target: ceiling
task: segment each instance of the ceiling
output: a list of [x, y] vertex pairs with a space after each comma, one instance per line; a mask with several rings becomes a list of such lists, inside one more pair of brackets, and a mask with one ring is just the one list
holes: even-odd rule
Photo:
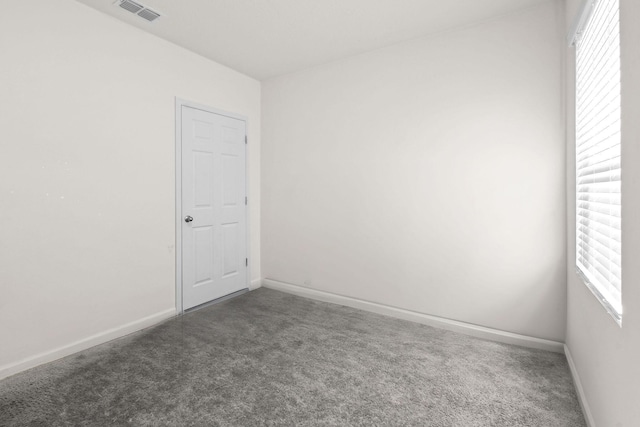
[[296, 71], [411, 39], [529, 7], [550, 0], [178, 0], [134, 0], [160, 13], [162, 17], [153, 22], [148, 22], [118, 6], [115, 0], [76, 0], [91, 7], [259, 80]]

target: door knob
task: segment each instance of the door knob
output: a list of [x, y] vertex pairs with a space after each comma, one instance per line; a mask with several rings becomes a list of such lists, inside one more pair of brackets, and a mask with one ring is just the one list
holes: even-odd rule
[[189, 216], [186, 216], [184, 220], [188, 223], [193, 221], [193, 217], [192, 217], [188, 215]]

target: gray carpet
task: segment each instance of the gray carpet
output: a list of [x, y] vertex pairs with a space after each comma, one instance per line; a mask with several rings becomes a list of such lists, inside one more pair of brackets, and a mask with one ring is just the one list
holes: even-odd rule
[[509, 426], [562, 427], [585, 426], [564, 355], [487, 341], [452, 332], [260, 288], [255, 291], [166, 322], [155, 327], [0, 381], [0, 426], [99, 426], [122, 425], [151, 426], [252, 426], [256, 425], [317, 426]]

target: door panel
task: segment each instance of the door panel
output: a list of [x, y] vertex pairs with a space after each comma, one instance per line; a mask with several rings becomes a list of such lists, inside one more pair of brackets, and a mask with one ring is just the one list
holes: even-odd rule
[[214, 277], [212, 260], [214, 259], [213, 254], [213, 246], [214, 242], [213, 235], [213, 227], [209, 226], [204, 226], [193, 229], [193, 244], [194, 262], [193, 266], [194, 270], [194, 286], [199, 286], [205, 284], [212, 284]]
[[223, 248], [224, 246], [223, 255], [223, 279], [236, 274], [240, 271], [238, 248], [239, 232], [239, 227], [238, 223], [223, 224]]
[[193, 165], [194, 185], [193, 189], [194, 193], [194, 207], [201, 208], [213, 208], [213, 170], [214, 160], [213, 153], [193, 151]]
[[239, 203], [238, 196], [240, 195], [237, 190], [238, 184], [237, 180], [238, 176], [239, 162], [238, 156], [223, 154], [222, 157], [222, 165], [223, 200], [223, 204], [225, 207], [232, 206], [237, 206]]
[[182, 216], [193, 218], [190, 222], [182, 221], [182, 288], [183, 306], [185, 310], [232, 293], [247, 288], [246, 247], [246, 224], [245, 187], [246, 183], [245, 140], [246, 129], [244, 121], [189, 107], [181, 106], [182, 120]]

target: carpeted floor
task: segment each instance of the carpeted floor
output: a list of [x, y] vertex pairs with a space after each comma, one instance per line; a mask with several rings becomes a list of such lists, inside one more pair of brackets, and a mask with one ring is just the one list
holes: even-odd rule
[[263, 288], [166, 322], [158, 326], [5, 379], [0, 384], [0, 426], [100, 426], [123, 425], [150, 426], [319, 426], [507, 426], [564, 427], [585, 426], [564, 355], [497, 343], [340, 306], [310, 300]]

